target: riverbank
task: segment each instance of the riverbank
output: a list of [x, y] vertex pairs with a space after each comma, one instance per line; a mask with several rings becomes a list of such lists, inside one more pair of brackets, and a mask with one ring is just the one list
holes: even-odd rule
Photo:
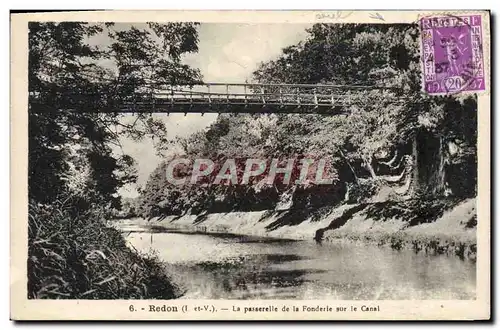
[[146, 255], [133, 250], [128, 246], [121, 232], [108, 226], [102, 221], [104, 215], [98, 210], [91, 210], [75, 213], [73, 208], [53, 205], [42, 206], [30, 203], [28, 254], [28, 298], [33, 299], [174, 299], [182, 294], [171, 281], [165, 270], [164, 266], [154, 254]]
[[312, 210], [298, 210], [217, 213], [197, 215], [169, 216], [147, 220], [139, 218], [120, 221], [119, 226], [125, 231], [128, 224], [146, 226], [152, 228], [196, 232], [223, 233], [301, 240], [314, 240], [325, 243], [342, 240], [387, 246], [397, 250], [410, 249], [420, 253], [456, 255], [461, 258], [474, 260], [476, 256], [476, 199], [454, 200], [441, 202], [395, 203], [347, 204], [337, 207]]

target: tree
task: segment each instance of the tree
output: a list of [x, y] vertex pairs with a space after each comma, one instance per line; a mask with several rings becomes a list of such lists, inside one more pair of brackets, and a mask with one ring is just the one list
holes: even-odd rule
[[[442, 196], [445, 189], [445, 150], [451, 136], [455, 136], [457, 121], [453, 120], [452, 112], [467, 116], [468, 122], [473, 127], [475, 112], [466, 109], [474, 108], [475, 101], [471, 98], [457, 102], [456, 98], [444, 99], [429, 97], [420, 93], [420, 74], [418, 28], [412, 25], [315, 24], [309, 31], [309, 36], [306, 41], [286, 48], [278, 59], [261, 64], [254, 74], [256, 80], [263, 83], [324, 83], [387, 87], [386, 92], [364, 88], [362, 92], [355, 91], [346, 93], [352, 102], [348, 108], [350, 115], [346, 117], [325, 117], [305, 115], [280, 115], [277, 121], [279, 133], [276, 137], [276, 149], [286, 153], [292, 150], [325, 153], [330, 154], [339, 166], [343, 162], [347, 163], [351, 173], [349, 180], [355, 180], [359, 177], [367, 176], [380, 181], [377, 169], [394, 157], [401, 159], [406, 154], [412, 154], [414, 163], [413, 192], [427, 197]], [[466, 140], [474, 142], [466, 146], [475, 145], [473, 130]], [[392, 166], [385, 166], [388, 172]], [[348, 179], [344, 175], [341, 180]]]
[[[144, 192], [144, 200], [155, 205], [155, 191], [163, 191], [160, 199], [166, 213], [192, 208], [191, 212], [243, 210], [260, 207], [269, 209], [277, 205], [281, 196], [292, 194], [294, 207], [305, 208], [338, 204], [349, 191], [352, 201], [361, 202], [386, 187], [400, 198], [433, 198], [443, 196], [447, 185], [454, 195], [470, 196], [475, 193], [477, 172], [476, 151], [477, 133], [476, 101], [470, 97], [435, 98], [423, 95], [420, 90], [419, 35], [417, 26], [406, 24], [315, 24], [309, 31], [307, 40], [285, 48], [278, 58], [261, 64], [254, 73], [254, 79], [261, 83], [280, 83], [341, 84], [365, 87], [344, 91], [349, 115], [327, 116], [312, 114], [269, 114], [265, 115], [233, 114], [220, 115], [215, 122], [206, 129], [178, 141], [183, 149], [183, 158], [210, 158], [221, 164], [228, 158], [246, 158], [281, 159], [306, 157], [329, 159], [337, 178], [332, 186], [307, 185], [292, 188], [276, 182], [271, 185], [204, 185], [176, 187], [164, 182], [158, 188], [158, 173], [154, 171]], [[243, 170], [242, 164], [236, 163], [239, 176]], [[467, 179], [458, 179], [466, 173]], [[183, 174], [190, 175], [189, 168]]]
[[[140, 139], [152, 134], [161, 142], [166, 142], [166, 131], [163, 122], [146, 113], [140, 113], [132, 124], [125, 123], [123, 114], [114, 111], [124, 102], [168, 83], [192, 83], [200, 80], [200, 72], [181, 63], [181, 54], [197, 51], [197, 36], [196, 23], [175, 23], [165, 24], [151, 23], [138, 27], [130, 26], [115, 28], [114, 23], [94, 24], [75, 22], [30, 22], [29, 30], [29, 197], [40, 202], [49, 203], [67, 192], [70, 166], [69, 161], [76, 163], [78, 167], [89, 167], [89, 191], [94, 194], [93, 202], [117, 202], [116, 191], [122, 185], [135, 180], [136, 176], [131, 170], [134, 164], [128, 155], [114, 156], [111, 144], [120, 147], [120, 137], [125, 136]], [[108, 45], [91, 46], [89, 40], [98, 35], [108, 37]]]

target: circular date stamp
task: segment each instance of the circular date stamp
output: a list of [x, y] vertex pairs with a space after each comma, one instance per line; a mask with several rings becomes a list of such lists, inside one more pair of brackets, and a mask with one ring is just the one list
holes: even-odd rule
[[432, 95], [454, 94], [465, 91], [478, 91], [485, 90], [484, 63], [482, 47], [482, 27], [480, 15], [464, 15], [458, 16], [445, 15], [433, 17], [422, 17], [419, 22], [421, 33], [422, 61], [422, 87], [425, 92]]

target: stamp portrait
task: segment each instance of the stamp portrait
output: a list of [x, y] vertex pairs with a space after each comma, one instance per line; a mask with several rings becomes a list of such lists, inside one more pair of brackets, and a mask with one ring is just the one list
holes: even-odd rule
[[455, 93], [465, 91], [480, 91], [485, 90], [484, 67], [482, 44], [481, 15], [450, 16], [424, 17], [420, 19], [422, 53], [423, 85], [425, 92], [433, 95]]

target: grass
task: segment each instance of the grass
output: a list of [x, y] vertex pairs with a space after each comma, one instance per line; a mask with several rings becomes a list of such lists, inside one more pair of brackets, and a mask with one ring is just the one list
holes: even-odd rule
[[171, 299], [179, 296], [178, 288], [171, 283], [161, 262], [153, 255], [141, 255], [127, 246], [123, 237], [118, 230], [104, 226], [104, 214], [95, 210], [83, 212], [78, 212], [74, 207], [59, 205], [30, 205], [29, 216], [28, 281], [28, 299]]

